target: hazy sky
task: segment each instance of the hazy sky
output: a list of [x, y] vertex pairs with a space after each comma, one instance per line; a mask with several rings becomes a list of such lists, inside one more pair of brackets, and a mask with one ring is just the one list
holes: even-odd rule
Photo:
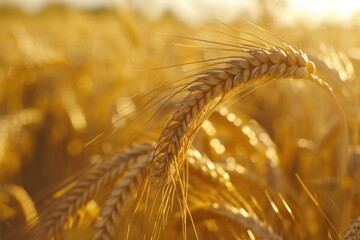
[[[195, 25], [200, 24], [210, 19], [216, 18], [225, 22], [230, 21], [239, 16], [250, 20], [254, 20], [262, 14], [262, 9], [259, 4], [260, 0], [0, 0], [0, 4], [6, 3], [20, 6], [28, 12], [36, 12], [40, 10], [48, 3], [63, 3], [81, 8], [96, 8], [102, 6], [115, 6], [122, 7], [126, 6], [137, 10], [151, 19], [155, 19], [159, 17], [166, 11], [171, 12], [177, 17], [186, 23]], [[269, 1], [260, 1], [267, 4], [267, 7], [274, 16], [274, 19], [280, 24], [288, 25], [297, 24], [301, 22], [311, 27], [315, 27], [324, 22], [339, 23], [343, 23], [347, 25], [355, 25], [360, 26], [360, 16], [359, 12], [360, 6], [360, 0], [273, 0]], [[353, 17], [356, 12], [358, 17]]]

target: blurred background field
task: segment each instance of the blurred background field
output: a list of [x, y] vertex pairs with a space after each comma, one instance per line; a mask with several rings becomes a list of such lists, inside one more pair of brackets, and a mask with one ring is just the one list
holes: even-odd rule
[[[318, 73], [332, 88], [343, 109], [348, 127], [348, 141], [341, 126], [341, 114], [334, 99], [325, 91], [313, 84], [301, 80], [275, 81], [258, 88], [228, 108], [244, 120], [251, 128], [266, 133], [273, 143], [279, 162], [279, 168], [299, 196], [297, 204], [305, 206], [303, 219], [299, 216], [297, 231], [309, 220], [308, 232], [298, 237], [313, 237], [337, 239], [353, 220], [360, 216], [360, 114], [359, 110], [360, 104], [360, 16], [358, 12], [351, 13], [348, 6], [342, 15], [316, 17], [317, 11], [294, 10], [293, 20], [279, 12], [287, 3], [283, 1], [274, 1], [274, 5], [258, 0], [255, 7], [245, 4], [242, 11], [229, 13], [228, 20], [220, 17], [228, 14], [215, 12], [192, 14], [172, 6], [165, 10], [155, 7], [152, 12], [138, 1], [130, 1], [126, 4], [97, 6], [85, 10], [62, 4], [55, 4], [30, 8], [25, 11], [7, 3], [0, 4], [0, 238], [11, 236], [15, 230], [28, 224], [36, 224], [37, 215], [46, 207], [55, 192], [73, 181], [93, 163], [112, 156], [128, 147], [129, 143], [149, 138], [155, 140], [165, 122], [166, 109], [162, 114], [144, 112], [143, 115], [157, 114], [151, 124], [139, 121], [139, 126], [145, 126], [145, 131], [134, 139], [129, 125], [137, 129], [138, 125], [125, 117], [143, 111], [142, 96], [164, 83], [169, 84], [202, 64], [186, 65], [182, 64], [221, 56], [218, 50], [207, 49], [206, 44], [183, 39], [179, 35], [228, 43], [225, 35], [215, 33], [218, 29], [234, 33], [244, 31], [260, 31], [246, 21], [251, 21], [305, 51], [318, 67]], [[269, 146], [256, 147], [252, 144], [241, 142], [230, 131], [234, 126], [226, 126], [218, 112], [211, 119], [228, 154], [236, 153], [245, 167], [251, 170], [251, 164], [247, 166], [247, 160], [258, 161]], [[200, 132], [197, 138], [197, 148], [213, 159], [221, 159], [205, 133]], [[269, 216], [267, 220], [285, 238], [291, 236], [292, 224], [276, 227], [279, 220]], [[314, 192], [324, 214], [311, 201], [308, 194], [296, 179], [295, 174], [299, 174], [308, 187]], [[345, 176], [341, 182], [337, 182], [340, 166], [345, 166]], [[235, 30], [220, 23], [215, 18], [239, 29]], [[241, 184], [243, 180], [236, 178], [235, 183]], [[327, 218], [333, 223], [334, 228], [330, 227]], [[342, 153], [346, 144], [346, 156]], [[265, 192], [260, 188], [258, 196]], [[223, 7], [224, 11], [232, 7]]]

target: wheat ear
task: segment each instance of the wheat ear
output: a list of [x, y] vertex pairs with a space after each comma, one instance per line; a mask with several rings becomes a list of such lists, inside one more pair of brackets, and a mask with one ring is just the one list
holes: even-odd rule
[[140, 185], [145, 176], [144, 177], [144, 172], [147, 168], [148, 164], [147, 158], [144, 156], [134, 165], [130, 168], [125, 176], [121, 180], [118, 184], [114, 186], [108, 199], [101, 211], [100, 216], [101, 217], [95, 224], [96, 232], [92, 240], [100, 240], [115, 239], [116, 229], [119, 227], [120, 219], [124, 212], [124, 207], [126, 204], [132, 197], [135, 191]]
[[240, 59], [231, 60], [225, 63], [226, 67], [221, 69], [218, 68], [208, 72], [203, 73], [204, 76], [199, 78], [194, 81], [192, 86], [187, 89], [188, 95], [180, 102], [179, 106], [168, 123], [161, 133], [156, 145], [153, 160], [153, 166], [155, 179], [163, 180], [169, 176], [169, 171], [176, 173], [181, 165], [184, 158], [184, 154], [189, 146], [194, 135], [206, 116], [213, 110], [211, 107], [212, 103], [219, 104], [228, 97], [244, 90], [256, 83], [260, 83], [268, 81], [275, 78], [301, 78], [313, 80], [318, 78], [314, 75], [315, 71], [315, 65], [307, 59], [307, 56], [300, 51], [290, 47], [286, 49], [272, 48], [267, 49], [259, 49], [245, 50], [245, 56]]
[[[101, 217], [95, 224], [96, 233], [94, 235], [93, 240], [101, 240], [114, 239], [118, 226], [119, 228], [120, 218], [123, 214], [125, 205], [131, 197], [134, 192], [139, 186], [144, 177], [143, 173], [148, 165], [145, 157], [129, 169], [127, 174], [121, 180], [118, 184], [113, 187], [111, 194], [100, 214]], [[213, 163], [207, 158], [203, 158], [199, 152], [195, 150], [188, 150], [190, 172], [200, 176], [206, 181], [222, 187], [224, 189], [229, 191], [228, 195], [233, 198], [231, 202], [236, 203], [238, 199], [238, 194], [235, 188], [232, 184], [227, 173], [220, 167], [215, 167]], [[230, 197], [225, 196], [226, 199]]]
[[357, 218], [357, 219], [353, 221], [349, 228], [345, 231], [343, 239], [346, 240], [359, 240], [360, 238], [360, 217]]
[[141, 145], [124, 152], [109, 160], [99, 164], [88, 172], [83, 178], [79, 180], [78, 184], [57, 201], [54, 205], [50, 207], [50, 211], [40, 223], [35, 230], [34, 234], [35, 238], [43, 237], [56, 238], [66, 222], [73, 214], [90, 200], [103, 188], [108, 185], [112, 184], [128, 170], [130, 166], [137, 163], [140, 157], [148, 154], [153, 147], [149, 145]]

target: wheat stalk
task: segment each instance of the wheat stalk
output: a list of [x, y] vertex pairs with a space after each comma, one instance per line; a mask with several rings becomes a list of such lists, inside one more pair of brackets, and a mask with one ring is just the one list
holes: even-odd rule
[[249, 229], [260, 239], [268, 239], [279, 240], [283, 238], [274, 233], [273, 229], [268, 225], [260, 221], [256, 216], [250, 215], [243, 209], [239, 209], [229, 205], [225, 204], [219, 205], [214, 203], [209, 210], [221, 216], [223, 216], [243, 226], [244, 228]]
[[[257, 216], [249, 213], [244, 209], [235, 207], [228, 203], [220, 202], [215, 202], [209, 199], [211, 202], [207, 201], [208, 206], [202, 207], [198, 210], [194, 212], [193, 217], [196, 222], [204, 220], [207, 218], [213, 218], [218, 219], [218, 217], [221, 217], [231, 221], [232, 223], [239, 224], [243, 230], [249, 230], [259, 239], [280, 240], [283, 238], [276, 234], [273, 230], [271, 226], [266, 223], [261, 221]], [[211, 216], [212, 213], [216, 216]]]
[[[227, 121], [233, 124], [237, 128], [246, 136], [248, 137], [248, 141], [255, 149], [260, 153], [264, 152], [265, 156], [265, 164], [267, 176], [266, 178], [270, 184], [268, 185], [276, 186], [280, 177], [281, 177], [282, 173], [279, 167], [279, 160], [277, 150], [274, 144], [265, 130], [261, 128], [255, 120], [239, 118], [233, 113], [226, 108], [222, 108], [219, 112], [221, 116], [225, 117]], [[256, 173], [252, 174], [249, 170], [249, 175], [254, 177], [261, 181], [258, 177]], [[235, 124], [239, 122], [241, 124]], [[255, 142], [257, 144], [251, 144]], [[246, 120], [244, 121], [240, 120]]]
[[202, 156], [200, 152], [194, 149], [188, 149], [188, 160], [191, 172], [195, 174], [199, 175], [207, 182], [209, 182], [215, 185], [220, 186], [230, 192], [235, 191], [235, 187], [230, 180], [230, 176], [224, 169], [219, 166], [215, 165], [211, 160], [203, 156]]
[[131, 149], [120, 154], [109, 160], [99, 164], [90, 170], [76, 185], [49, 208], [49, 213], [41, 221], [35, 230], [34, 233], [35, 238], [44, 237], [52, 238], [52, 237], [56, 238], [66, 222], [73, 214], [90, 200], [103, 188], [108, 185], [112, 184], [129, 169], [129, 167], [137, 163], [141, 158], [138, 157], [148, 154], [152, 147], [149, 145], [141, 145]]
[[230, 177], [227, 171], [223, 169], [219, 164], [215, 165], [211, 160], [206, 157], [201, 155], [200, 152], [194, 149], [188, 149], [188, 157], [189, 169], [191, 173], [191, 176], [197, 176], [205, 182], [219, 189], [219, 195], [224, 197], [224, 199], [237, 206], [240, 202], [249, 212], [254, 213], [251, 207], [247, 202], [240, 194], [236, 189], [236, 188], [231, 181]]
[[[229, 155], [229, 152], [234, 150], [230, 149], [223, 153], [217, 152], [215, 148], [214, 152], [223, 158], [232, 159], [220, 164], [228, 173], [234, 173], [256, 183], [261, 186], [271, 186], [277, 188], [279, 184], [279, 180], [282, 175], [282, 173], [279, 167], [279, 160], [277, 150], [274, 144], [265, 130], [261, 128], [255, 120], [251, 120], [243, 115], [241, 117], [235, 114], [225, 107], [221, 107], [214, 116], [214, 120], [219, 117], [232, 125], [233, 129], [231, 136], [236, 136], [238, 133], [247, 138], [248, 143], [255, 151], [256, 155], [261, 155], [264, 165], [266, 176], [265, 178], [258, 173], [247, 169], [237, 162], [238, 157], [237, 154]], [[209, 124], [214, 128], [223, 123], [221, 122], [217, 123], [216, 121], [213, 122], [208, 119], [203, 124], [202, 128], [210, 139], [205, 139], [210, 142], [215, 136], [217, 140], [216, 131], [207, 131], [206, 128], [205, 123]]]
[[[194, 196], [196, 195], [200, 202], [210, 203], [211, 207], [205, 209], [218, 215], [225, 217], [238, 223], [247, 229], [251, 229], [260, 239], [281, 239], [281, 237], [274, 233], [271, 227], [265, 223], [260, 221], [258, 217], [250, 205], [238, 192], [232, 183], [228, 174], [221, 166], [215, 165], [210, 160], [202, 156], [197, 150], [190, 149], [188, 152], [188, 157], [189, 169], [191, 172], [191, 176], [200, 175], [204, 182], [209, 183], [215, 187], [218, 194], [223, 197], [221, 200], [221, 204], [215, 203], [213, 194], [208, 195], [208, 190], [203, 191], [195, 187], [191, 187], [191, 195]], [[227, 190], [225, 196], [221, 190], [222, 188]], [[238, 207], [240, 202], [246, 209]]]
[[286, 50], [282, 49], [269, 47], [269, 49], [253, 49], [244, 51], [247, 55], [239, 60], [232, 60], [225, 63], [226, 67], [221, 69], [218, 68], [208, 72], [203, 73], [204, 77], [200, 77], [194, 81], [192, 86], [187, 89], [188, 94], [180, 103], [178, 108], [173, 115], [171, 119], [161, 133], [156, 145], [153, 160], [154, 175], [158, 180], [168, 178], [170, 170], [171, 174], [179, 172], [179, 167], [195, 133], [211, 110], [211, 103], [219, 104], [228, 97], [245, 89], [250, 86], [255, 82], [260, 83], [268, 81], [275, 78], [304, 78], [312, 80], [316, 79], [314, 64], [308, 60], [306, 55], [299, 50], [289, 47]]

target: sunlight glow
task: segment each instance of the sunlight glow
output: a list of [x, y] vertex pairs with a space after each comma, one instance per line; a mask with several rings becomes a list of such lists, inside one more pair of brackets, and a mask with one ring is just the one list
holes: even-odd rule
[[[122, 0], [21, 0], [0, 0], [0, 5], [6, 4], [17, 5], [29, 12], [37, 12], [50, 3], [59, 3], [83, 9], [96, 9], [102, 7], [110, 8], [113, 7], [122, 7], [135, 9], [147, 18], [155, 20], [167, 13], [172, 13], [175, 17], [188, 25], [197, 26], [214, 19], [229, 23], [240, 18], [255, 21], [265, 15], [265, 11], [274, 18], [279, 25], [288, 26], [292, 26], [298, 24], [303, 24], [310, 28], [314, 28], [324, 23], [331, 24], [341, 24], [350, 27], [354, 25], [360, 25], [360, 1], [354, 0], [295, 0], [263, 1], [247, 0], [242, 1], [232, 0], [184, 0], [180, 1], [166, 0], [134, 0], [130, 1]], [[260, 7], [260, 4], [265, 5], [266, 8]]]

